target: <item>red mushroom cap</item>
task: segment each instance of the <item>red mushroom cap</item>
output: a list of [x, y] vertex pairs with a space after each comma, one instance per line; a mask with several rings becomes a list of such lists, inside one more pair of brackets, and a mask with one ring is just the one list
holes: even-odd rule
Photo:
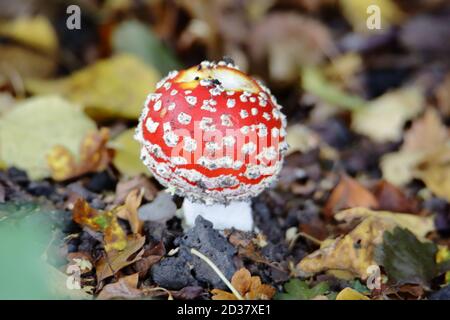
[[180, 72], [173, 71], [158, 83], [156, 92], [149, 95], [144, 107], [136, 132], [136, 138], [142, 145], [141, 158], [157, 180], [171, 191], [192, 201], [211, 203], [226, 203], [233, 201], [246, 200], [258, 194], [274, 181], [281, 168], [284, 154], [287, 148], [285, 127], [286, 123], [285, 116], [280, 112], [281, 107], [265, 86], [237, 69], [234, 65], [224, 62], [214, 63], [205, 61], [199, 65]]

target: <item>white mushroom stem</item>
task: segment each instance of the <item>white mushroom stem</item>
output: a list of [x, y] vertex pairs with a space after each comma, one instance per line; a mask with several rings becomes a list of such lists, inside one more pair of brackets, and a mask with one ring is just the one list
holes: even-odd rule
[[251, 201], [233, 202], [227, 205], [219, 204], [208, 205], [200, 203], [192, 202], [186, 198], [185, 199], [182, 207], [184, 215], [186, 227], [192, 227], [195, 223], [195, 218], [199, 215], [213, 223], [215, 229], [221, 230], [226, 229], [233, 228], [244, 231], [249, 231], [253, 230], [253, 221], [251, 205]]

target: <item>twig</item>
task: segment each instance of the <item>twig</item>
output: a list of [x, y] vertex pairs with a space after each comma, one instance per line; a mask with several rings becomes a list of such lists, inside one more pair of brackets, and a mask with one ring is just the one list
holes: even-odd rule
[[298, 232], [295, 236], [291, 241], [288, 248], [291, 251], [299, 237], [302, 237], [320, 246], [323, 242], [316, 238], [306, 233], [302, 232]]
[[245, 300], [242, 296], [227, 279], [225, 276], [213, 262], [207, 257], [192, 247], [190, 251], [194, 255], [195, 255], [201, 259], [208, 264], [226, 285], [237, 298], [239, 300]]

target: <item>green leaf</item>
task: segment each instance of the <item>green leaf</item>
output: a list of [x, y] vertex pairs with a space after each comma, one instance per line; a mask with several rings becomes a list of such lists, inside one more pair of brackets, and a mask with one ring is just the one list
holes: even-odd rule
[[370, 294], [370, 290], [363, 284], [357, 279], [358, 280], [351, 281], [350, 284], [353, 289], [363, 294]]
[[358, 96], [349, 94], [341, 89], [333, 83], [327, 80], [318, 67], [304, 67], [301, 72], [303, 89], [317, 96], [333, 106], [337, 106], [349, 110], [356, 110], [364, 106], [366, 102]]
[[398, 284], [418, 284], [428, 288], [431, 280], [439, 274], [438, 267], [435, 258], [437, 251], [437, 247], [434, 243], [428, 242], [421, 242], [409, 230], [396, 227], [392, 232], [386, 231], [383, 235], [383, 242], [375, 248], [375, 258], [378, 263], [383, 266], [390, 280]]
[[82, 139], [88, 132], [96, 129], [95, 123], [90, 119], [75, 105], [57, 96], [43, 96], [25, 100], [24, 102], [17, 105], [0, 119], [0, 158], [9, 166], [15, 166], [26, 171], [31, 179], [39, 179], [51, 176], [47, 160], [47, 154], [56, 145], [63, 146], [77, 156]]
[[277, 294], [276, 299], [281, 300], [310, 300], [314, 298], [319, 295], [323, 295], [329, 291], [329, 286], [327, 282], [322, 282], [318, 284], [311, 288], [309, 286], [306, 281], [299, 280], [294, 278], [289, 280], [288, 282], [284, 284], [284, 289], [287, 293], [281, 293]]
[[149, 65], [158, 69], [163, 75], [174, 69], [180, 69], [180, 64], [176, 59], [174, 55], [155, 35], [147, 26], [137, 21], [127, 21], [118, 26], [112, 37], [113, 47], [116, 52], [123, 52], [132, 54], [139, 57]]

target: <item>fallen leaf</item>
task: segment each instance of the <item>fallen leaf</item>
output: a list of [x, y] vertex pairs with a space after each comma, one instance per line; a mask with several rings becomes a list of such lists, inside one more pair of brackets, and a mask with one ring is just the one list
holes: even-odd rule
[[357, 110], [363, 107], [366, 103], [366, 101], [358, 96], [346, 92], [335, 83], [327, 79], [319, 67], [303, 67], [301, 72], [302, 86], [304, 90], [318, 97], [328, 104], [349, 110]]
[[161, 259], [166, 253], [165, 247], [163, 242], [160, 242], [154, 246], [150, 248], [145, 249], [142, 255], [142, 259], [136, 261], [134, 266], [135, 270], [139, 272], [139, 278], [145, 278], [148, 272], [153, 265], [161, 260]]
[[85, 136], [96, 129], [95, 123], [91, 120], [76, 106], [57, 96], [44, 96], [28, 99], [17, 105], [0, 119], [0, 158], [9, 166], [14, 166], [26, 171], [31, 179], [36, 180], [51, 176], [51, 172], [46, 159], [48, 153], [56, 146], [62, 146], [75, 155], [79, 154], [78, 150]]
[[89, 132], [83, 140], [80, 147], [80, 161], [77, 162], [74, 155], [64, 146], [57, 145], [52, 148], [47, 155], [47, 161], [51, 171], [51, 175], [54, 180], [62, 181], [77, 177], [87, 173], [103, 171], [108, 165], [112, 157], [111, 151], [106, 147], [109, 137], [109, 131], [107, 128], [103, 128], [99, 131]]
[[313, 274], [329, 270], [342, 270], [347, 271], [365, 280], [368, 276], [367, 268], [372, 265], [376, 264], [374, 257], [375, 246], [382, 242], [382, 237], [385, 230], [389, 230], [395, 227], [395, 222], [383, 219], [378, 219], [374, 217], [368, 217], [358, 224], [351, 232], [344, 236], [341, 236], [333, 240], [324, 241], [321, 248], [310, 254], [304, 258], [298, 263], [296, 268], [302, 273]]
[[137, 288], [138, 282], [138, 273], [130, 275], [120, 278], [117, 282], [108, 284], [103, 287], [102, 291], [98, 294], [97, 299], [101, 300], [114, 299], [120, 298], [123, 299], [134, 299], [138, 298], [142, 296], [142, 292]]
[[142, 104], [149, 92], [156, 84], [160, 77], [159, 73], [132, 55], [122, 54], [98, 62], [72, 74], [66, 78], [55, 80], [30, 80], [25, 82], [26, 88], [34, 94], [58, 93], [73, 101], [82, 105], [87, 113], [95, 118], [104, 118], [117, 117], [131, 119], [138, 119], [142, 109]]
[[397, 212], [417, 212], [417, 204], [415, 200], [408, 197], [403, 193], [403, 191], [394, 185], [384, 180], [380, 180], [374, 188], [373, 192], [377, 199], [379, 205], [378, 209], [381, 210]]
[[132, 54], [140, 58], [150, 66], [158, 69], [161, 74], [166, 74], [172, 70], [178, 70], [181, 66], [174, 55], [156, 36], [149, 27], [136, 20], [129, 21], [126, 21], [117, 26], [112, 35], [112, 44], [115, 52], [126, 53]]
[[349, 287], [347, 287], [340, 291], [336, 297], [336, 300], [370, 300], [368, 297], [353, 289]]
[[307, 127], [298, 123], [287, 128], [287, 135], [286, 139], [288, 144], [289, 144], [289, 148], [286, 155], [299, 151], [305, 153], [314, 149], [318, 147], [320, 142], [320, 137], [316, 133], [312, 131]]
[[337, 212], [343, 209], [357, 207], [378, 208], [378, 202], [374, 195], [369, 190], [363, 186], [356, 180], [346, 175], [342, 175], [338, 185], [333, 190], [324, 208], [324, 211], [327, 217], [332, 217]]
[[414, 177], [413, 172], [418, 163], [423, 159], [423, 155], [419, 152], [409, 151], [401, 151], [397, 152], [391, 153], [386, 154], [381, 158], [380, 167], [382, 171], [384, 179], [393, 184], [399, 186], [405, 185], [411, 181]]
[[121, 227], [114, 212], [110, 211], [99, 212], [91, 207], [89, 205], [85, 200], [78, 198], [75, 203], [72, 211], [73, 215], [73, 220], [80, 225], [88, 227], [93, 230], [102, 232], [104, 236], [105, 248], [106, 251], [117, 250], [122, 250], [126, 248], [127, 244], [127, 238], [125, 232]]
[[275, 296], [277, 300], [312, 300], [318, 296], [322, 296], [329, 292], [330, 290], [328, 283], [324, 281], [317, 284], [311, 288], [306, 281], [298, 280], [300, 279], [293, 278], [284, 284], [284, 289], [285, 293], [279, 293]]
[[331, 55], [334, 49], [334, 45], [329, 30], [318, 20], [291, 12], [275, 12], [268, 15], [257, 24], [254, 27], [249, 37], [250, 49], [250, 53], [253, 63], [264, 65], [268, 67], [268, 72], [271, 79], [276, 82], [292, 82], [298, 78], [298, 69], [303, 66], [314, 65], [320, 63], [327, 55]]
[[443, 146], [435, 152], [430, 154], [419, 164], [414, 172], [414, 176], [420, 179], [424, 182], [428, 189], [438, 196], [443, 198], [450, 202], [450, 143]]
[[138, 142], [133, 138], [135, 130], [133, 129], [128, 129], [115, 138], [109, 145], [111, 148], [115, 150], [115, 154], [113, 159], [113, 163], [115, 167], [119, 170], [122, 175], [129, 176], [135, 176], [140, 174], [144, 174], [151, 177], [150, 171], [145, 167], [140, 159], [140, 152], [141, 148]]
[[106, 253], [106, 255], [100, 259], [96, 265], [96, 269], [97, 281], [99, 282], [115, 274], [122, 269], [127, 266], [132, 264], [137, 261], [141, 259], [145, 250], [141, 249], [145, 242], [145, 237], [136, 234], [128, 237], [126, 247], [122, 250], [112, 250]]
[[[247, 300], [270, 300], [274, 295], [276, 291], [272, 286], [261, 283], [260, 277], [256, 276], [251, 276], [250, 272], [246, 268], [242, 268], [236, 271], [231, 280], [232, 286]], [[213, 294], [212, 299], [215, 300], [238, 300], [234, 294], [218, 289], [214, 289], [210, 292]]]
[[30, 46], [43, 52], [55, 54], [58, 49], [58, 39], [55, 31], [50, 21], [45, 16], [39, 15], [37, 16], [24, 16], [11, 20], [7, 20], [1, 23], [0, 24], [0, 36], [11, 38], [19, 42]]
[[430, 232], [435, 230], [434, 221], [434, 217], [432, 216], [425, 217], [406, 213], [395, 213], [387, 211], [375, 211], [360, 207], [361, 208], [354, 208], [342, 211], [335, 215], [335, 219], [338, 221], [351, 221], [355, 219], [362, 218], [372, 217], [377, 219], [381, 219], [401, 227], [407, 229], [413, 233], [419, 238], [424, 238]]
[[435, 259], [437, 248], [435, 244], [430, 242], [422, 242], [417, 239], [413, 233], [408, 230], [397, 227], [392, 231], [386, 231], [383, 236], [383, 242], [377, 247], [375, 256], [378, 263], [383, 266], [390, 280], [397, 284], [419, 284], [429, 289], [431, 280], [438, 275], [438, 268]]
[[138, 213], [138, 209], [141, 204], [143, 195], [143, 191], [137, 189], [133, 189], [128, 195], [125, 201], [125, 204], [115, 209], [116, 216], [120, 218], [128, 221], [130, 225], [132, 232], [136, 234], [142, 232], [143, 222], [139, 218]]
[[366, 106], [355, 111], [352, 116], [352, 129], [356, 132], [367, 136], [376, 142], [382, 142], [397, 141], [401, 139], [403, 131], [403, 127], [407, 121], [412, 119], [421, 112], [424, 106], [424, 99], [423, 95], [419, 89], [415, 87], [402, 88], [386, 93], [372, 101], [368, 102]]
[[115, 194], [114, 204], [118, 204], [123, 203], [130, 192], [135, 189], [143, 190], [143, 197], [148, 201], [152, 201], [155, 197], [158, 191], [155, 186], [151, 183], [149, 179], [141, 175], [132, 178], [119, 181], [116, 187]]

